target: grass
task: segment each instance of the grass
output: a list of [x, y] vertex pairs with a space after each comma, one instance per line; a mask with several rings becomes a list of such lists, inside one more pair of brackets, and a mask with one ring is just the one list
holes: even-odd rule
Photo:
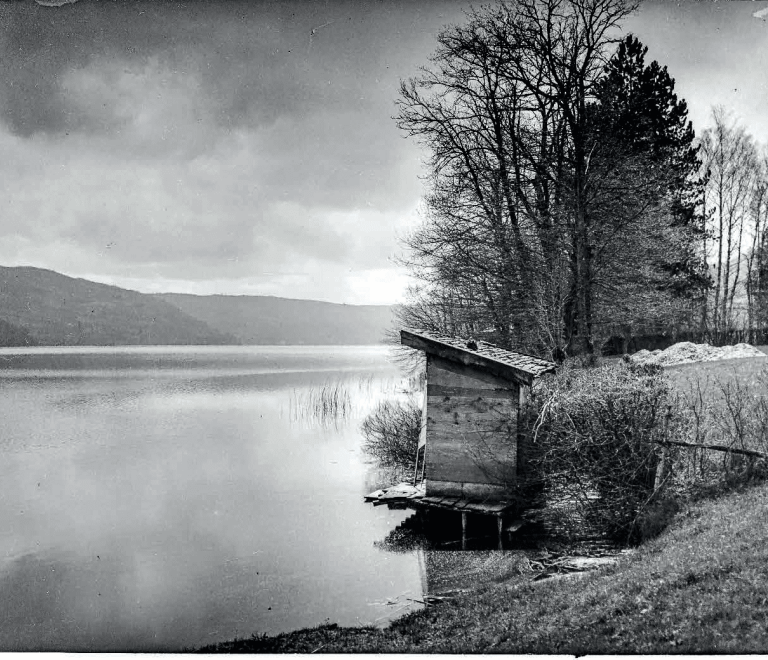
[[370, 628], [343, 628], [331, 625], [270, 637], [256, 637], [205, 648], [204, 652], [272, 652], [565, 653], [739, 653], [768, 652], [768, 542], [768, 486], [761, 486], [714, 501], [699, 503], [682, 516], [668, 531], [612, 567], [578, 577], [539, 583], [518, 580], [482, 583], [475, 591], [448, 602], [408, 615], [385, 630]]
[[325, 382], [321, 385], [313, 385], [306, 389], [293, 390], [288, 404], [292, 421], [302, 421], [312, 424], [318, 424], [322, 427], [340, 426], [372, 404], [372, 401], [386, 394], [393, 394], [399, 390], [398, 380], [391, 379], [380, 381], [374, 373], [361, 374], [353, 379], [339, 379]]
[[352, 398], [349, 390], [345, 383], [341, 382], [330, 383], [326, 382], [320, 387], [311, 387], [305, 391], [293, 391], [290, 403], [291, 415], [294, 420], [302, 420], [311, 423], [316, 423], [322, 426], [337, 425], [345, 421], [350, 415], [352, 411]]
[[[768, 653], [768, 501], [768, 484], [764, 483], [714, 498], [692, 502], [664, 533], [619, 560], [616, 566], [559, 580], [533, 582], [531, 575], [491, 571], [476, 580], [475, 588], [448, 601], [405, 616], [386, 629], [338, 627], [332, 624], [271, 637], [262, 636], [206, 647], [203, 652], [335, 652], [446, 653], [552, 653], [566, 654]], [[667, 370], [673, 384], [681, 389], [695, 377], [754, 383], [768, 361], [743, 359], [678, 366]]]
[[[703, 383], [707, 381], [714, 382], [718, 380], [722, 381], [737, 380], [746, 385], [754, 386], [758, 385], [757, 376], [768, 367], [768, 359], [756, 358], [742, 358], [707, 362], [692, 363], [677, 365], [665, 368], [670, 384], [680, 389], [689, 388], [691, 383], [698, 380]], [[768, 346], [759, 348], [768, 354]]]

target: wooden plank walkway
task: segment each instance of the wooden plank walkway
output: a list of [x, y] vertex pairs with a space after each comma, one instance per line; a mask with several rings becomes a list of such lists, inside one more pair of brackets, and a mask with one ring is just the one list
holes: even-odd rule
[[415, 487], [405, 483], [376, 491], [366, 496], [365, 500], [377, 504], [406, 504], [414, 508], [436, 508], [461, 512], [500, 516], [513, 507], [511, 503], [503, 501], [493, 501], [471, 500], [466, 498], [445, 496], [427, 496], [422, 485]]
[[513, 506], [510, 502], [488, 502], [468, 500], [463, 498], [453, 497], [425, 496], [420, 498], [415, 498], [408, 503], [418, 507], [423, 507], [427, 508], [431, 507], [457, 511], [462, 512], [467, 512], [490, 515], [498, 515], [502, 514]]
[[503, 538], [504, 532], [516, 532], [522, 525], [522, 521], [516, 521], [505, 527], [507, 513], [515, 507], [513, 503], [502, 501], [496, 501], [492, 502], [445, 496], [427, 496], [424, 484], [414, 486], [407, 483], [403, 483], [375, 491], [366, 496], [365, 500], [374, 504], [374, 506], [386, 504], [391, 508], [438, 509], [457, 512], [461, 515], [462, 537], [462, 550], [467, 548], [467, 527], [469, 514], [476, 514], [494, 516], [497, 522], [498, 536], [498, 550], [504, 550]]

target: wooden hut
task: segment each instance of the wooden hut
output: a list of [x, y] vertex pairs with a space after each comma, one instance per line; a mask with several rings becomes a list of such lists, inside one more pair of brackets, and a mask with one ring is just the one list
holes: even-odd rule
[[518, 441], [518, 419], [519, 411], [535, 378], [556, 369], [553, 363], [534, 357], [502, 349], [486, 342], [453, 338], [419, 330], [401, 330], [401, 344], [424, 351], [426, 355], [426, 394], [424, 402], [422, 434], [417, 455], [416, 477], [422, 480], [425, 487], [423, 504], [460, 501], [460, 506], [472, 508], [471, 503], [483, 502], [485, 507], [494, 502], [505, 503], [519, 478], [522, 458]]

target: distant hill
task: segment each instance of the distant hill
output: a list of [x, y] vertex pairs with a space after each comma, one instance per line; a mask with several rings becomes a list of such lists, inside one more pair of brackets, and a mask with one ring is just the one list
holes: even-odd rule
[[244, 344], [330, 345], [382, 343], [385, 333], [392, 323], [392, 308], [388, 306], [368, 305], [346, 305], [333, 303], [266, 296], [231, 296], [221, 295], [201, 296], [185, 294], [158, 294], [159, 298], [174, 305], [191, 316], [204, 321], [211, 327], [222, 332], [232, 333]]
[[311, 345], [372, 344], [381, 342], [392, 321], [392, 312], [389, 306], [360, 306], [262, 296], [201, 296], [182, 294], [145, 294], [117, 287], [69, 277], [49, 270], [29, 267], [0, 267], [0, 346], [47, 345], [147, 345], [264, 344]]
[[12, 324], [0, 319], [0, 347], [27, 346], [32, 346], [37, 345], [37, 341], [32, 336], [26, 329]]
[[202, 321], [192, 317], [165, 301], [156, 297], [116, 287], [68, 277], [49, 270], [27, 267], [0, 267], [0, 320], [29, 334], [34, 342], [41, 345], [82, 345], [223, 344], [238, 343], [232, 335], [211, 328]]

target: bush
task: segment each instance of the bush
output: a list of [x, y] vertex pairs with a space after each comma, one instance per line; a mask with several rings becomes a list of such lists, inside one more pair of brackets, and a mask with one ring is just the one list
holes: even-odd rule
[[555, 375], [542, 380], [532, 394], [528, 419], [532, 421], [529, 442], [532, 452], [530, 462], [535, 478], [543, 482], [543, 496], [550, 511], [559, 512], [563, 522], [583, 533], [590, 531], [621, 541], [638, 540], [647, 533], [640, 528], [649, 525], [647, 517], [660, 500], [668, 480], [664, 475], [657, 481], [657, 472], [665, 450], [663, 444], [675, 433], [677, 417], [672, 413], [672, 401], [664, 374], [657, 370], [620, 363], [616, 365], [582, 369], [567, 364]]
[[[741, 373], [699, 374], [682, 387], [677, 404], [682, 419], [680, 439], [694, 445], [723, 447], [729, 449], [753, 451], [768, 454], [768, 369], [764, 369], [749, 378], [743, 379]], [[744, 455], [737, 452], [724, 452], [699, 447], [679, 454], [675, 471], [679, 486], [695, 497], [703, 496], [708, 497], [719, 495], [730, 490], [765, 480], [768, 476], [768, 465], [765, 457]]]
[[[677, 388], [668, 387], [667, 373], [657, 365], [634, 365], [626, 359], [613, 366], [590, 367], [582, 361], [568, 361], [557, 374], [541, 380], [534, 389], [522, 426], [527, 430], [528, 480], [542, 489], [538, 504], [544, 506], [548, 520], [558, 532], [576, 536], [605, 535], [621, 541], [642, 541], [662, 532], [684, 500], [718, 495], [768, 479], [768, 370], [714, 370], [711, 365], [695, 370], [696, 377], [685, 386], [673, 371]], [[734, 450], [758, 453], [751, 456]]]
[[422, 422], [422, 410], [412, 398], [405, 402], [387, 401], [380, 403], [364, 421], [361, 429], [365, 439], [363, 449], [383, 466], [391, 467], [414, 468]]

